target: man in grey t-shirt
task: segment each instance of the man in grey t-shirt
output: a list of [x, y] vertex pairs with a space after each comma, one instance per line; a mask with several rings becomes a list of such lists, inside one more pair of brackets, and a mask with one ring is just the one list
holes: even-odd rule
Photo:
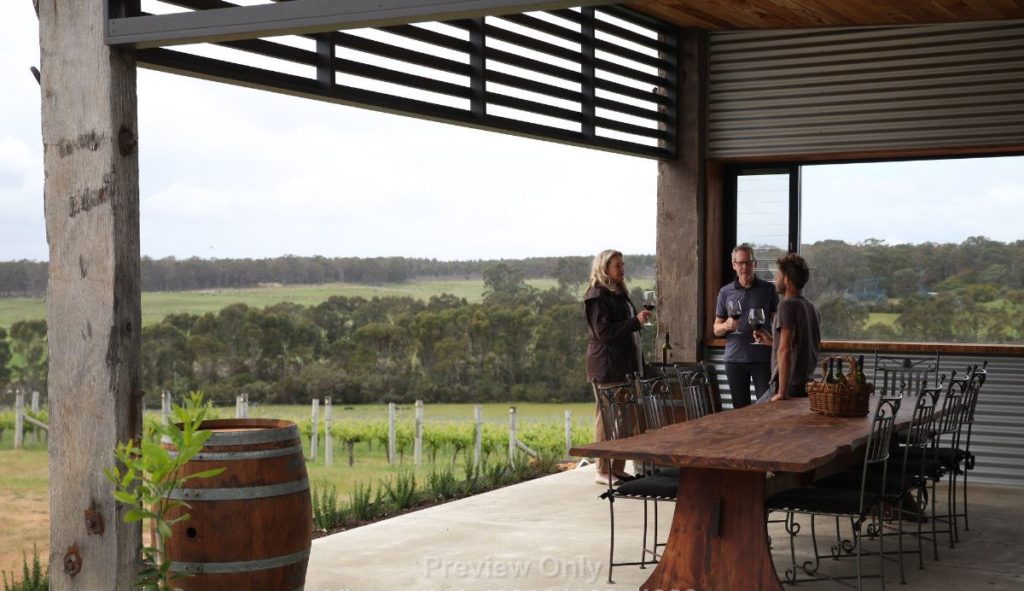
[[805, 260], [797, 254], [788, 254], [777, 260], [776, 285], [784, 299], [780, 302], [771, 335], [764, 331], [757, 331], [755, 337], [759, 342], [772, 345], [772, 381], [779, 387], [769, 400], [774, 401], [792, 397], [806, 396], [806, 385], [813, 377], [820, 351], [820, 314], [814, 305], [803, 297], [801, 293], [809, 278], [809, 270]]
[[[759, 395], [767, 390], [771, 373], [771, 352], [768, 347], [754, 344], [752, 328], [749, 323], [749, 310], [758, 308], [764, 311], [766, 326], [769, 325], [775, 313], [778, 299], [774, 285], [755, 276], [756, 259], [752, 247], [746, 243], [735, 247], [731, 253], [733, 269], [736, 273], [736, 279], [722, 287], [718, 293], [713, 330], [716, 337], [726, 339], [724, 362], [733, 408], [741, 408], [751, 404], [750, 385], [753, 380], [755, 394]], [[729, 303], [739, 303], [740, 319], [729, 318]]]

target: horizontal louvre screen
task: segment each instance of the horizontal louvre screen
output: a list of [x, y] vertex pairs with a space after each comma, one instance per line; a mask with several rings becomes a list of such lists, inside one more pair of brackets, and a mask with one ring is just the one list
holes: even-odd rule
[[[648, 157], [671, 158], [675, 148], [675, 29], [616, 5], [596, 8], [566, 9], [441, 22], [428, 22], [320, 33], [137, 50], [138, 64], [154, 69], [318, 99]], [[238, 6], [222, 0], [148, 1], [143, 4], [144, 15], [161, 14], [166, 6], [197, 11]]]

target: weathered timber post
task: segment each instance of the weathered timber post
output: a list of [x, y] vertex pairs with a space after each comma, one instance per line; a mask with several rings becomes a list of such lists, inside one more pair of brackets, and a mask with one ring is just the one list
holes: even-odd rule
[[33, 391], [31, 397], [31, 409], [32, 413], [40, 413], [40, 393], [37, 391]]
[[569, 458], [569, 451], [572, 446], [572, 415], [571, 410], [566, 410], [564, 415], [565, 433], [565, 457]]
[[510, 466], [514, 465], [515, 461], [518, 435], [517, 437], [517, 422], [516, 407], [512, 405], [509, 409], [509, 432], [508, 455], [508, 462]]
[[479, 469], [482, 457], [482, 440], [483, 432], [482, 409], [480, 405], [474, 405], [474, 410], [475, 432], [473, 454], [473, 467]]
[[169, 425], [172, 408], [171, 394], [168, 390], [161, 391], [161, 421], [164, 426]]
[[389, 464], [393, 465], [397, 462], [396, 451], [396, 406], [394, 402], [390, 402], [388, 405], [388, 444], [387, 451]]
[[658, 161], [657, 200], [656, 277], [659, 295], [657, 325], [658, 334], [670, 333], [675, 340], [671, 344], [680, 361], [696, 361], [702, 356], [704, 328], [710, 320], [704, 317], [703, 292], [706, 256], [705, 247], [706, 178], [705, 169], [706, 133], [705, 116], [706, 56], [707, 38], [704, 32], [694, 29], [684, 29], [679, 32], [678, 51], [678, 71], [668, 73], [670, 79], [679, 81], [678, 120], [670, 123], [676, 125], [678, 142], [675, 159]]
[[415, 418], [414, 441], [414, 466], [420, 466], [422, 463], [422, 454], [424, 409], [422, 400], [415, 400]]
[[115, 444], [138, 437], [141, 429], [142, 403], [139, 381], [141, 310], [136, 76], [134, 54], [104, 45], [107, 4], [101, 0], [54, 0], [38, 3], [41, 62], [41, 122], [44, 153], [44, 204], [49, 255], [47, 305], [49, 367], [48, 382], [51, 432], [49, 447], [50, 520], [49, 589], [56, 591], [130, 590], [138, 571], [141, 542], [140, 525], [123, 523], [123, 508], [113, 501], [113, 486], [102, 471], [112, 465]]
[[332, 425], [333, 419], [332, 412], [332, 400], [330, 396], [324, 398], [324, 424], [325, 430], [324, 437], [325, 459], [325, 466], [331, 466], [333, 462], [333, 444]]
[[319, 399], [314, 399], [312, 402], [312, 421], [312, 429], [310, 441], [310, 461], [316, 461], [318, 453], [318, 434], [319, 420]]
[[18, 390], [16, 394], [15, 405], [15, 419], [14, 442], [14, 450], [22, 449], [24, 445], [25, 404], [25, 396], [23, 392]]

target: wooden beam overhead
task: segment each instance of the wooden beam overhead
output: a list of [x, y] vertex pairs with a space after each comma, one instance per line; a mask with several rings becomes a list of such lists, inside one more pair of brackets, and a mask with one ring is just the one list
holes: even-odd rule
[[[107, 45], [124, 45], [140, 48], [162, 47], [185, 44], [208, 43], [277, 36], [287, 34], [305, 34], [371, 27], [380, 27], [416, 22], [440, 21], [584, 6], [611, 4], [609, 0], [380, 0], [373, 2], [339, 2], [335, 0], [295, 0], [254, 6], [240, 6], [162, 15], [149, 15], [109, 19], [106, 39]], [[107, 0], [113, 2], [127, 0]]]
[[770, 29], [788, 29], [839, 26], [865, 26], [931, 24], [1014, 19], [1024, 19], [1024, 2], [1012, 0], [970, 0], [951, 2], [938, 2], [934, 0], [903, 0], [896, 2], [889, 0], [643, 0], [628, 4], [631, 8], [680, 27], [690, 27], [713, 30]]

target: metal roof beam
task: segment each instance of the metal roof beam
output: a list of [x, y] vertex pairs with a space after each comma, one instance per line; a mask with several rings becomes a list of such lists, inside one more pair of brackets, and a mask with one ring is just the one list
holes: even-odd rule
[[[390, 26], [414, 22], [440, 21], [584, 6], [611, 4], [609, 0], [378, 0], [373, 2], [326, 0], [294, 0], [270, 4], [213, 9], [174, 14], [136, 16], [108, 19], [106, 44], [147, 48], [189, 44], [219, 42], [294, 34], [306, 34], [357, 28]], [[109, 0], [112, 4], [131, 0]], [[107, 14], [119, 14], [116, 9]]]

